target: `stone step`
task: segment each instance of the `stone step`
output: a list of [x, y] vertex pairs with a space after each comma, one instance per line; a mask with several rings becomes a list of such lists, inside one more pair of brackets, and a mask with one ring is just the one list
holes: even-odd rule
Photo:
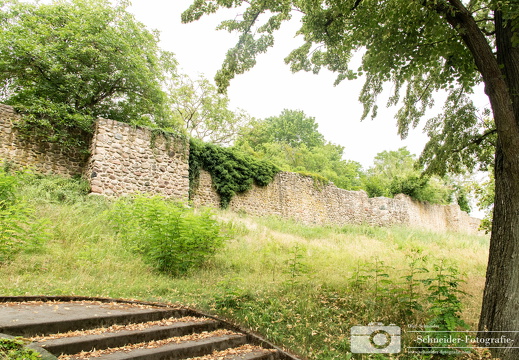
[[228, 322], [190, 309], [172, 307], [168, 305], [111, 299], [95, 298], [79, 298], [11, 297], [2, 299], [0, 296], [0, 333], [30, 338], [33, 342], [29, 346], [45, 354], [47, 359], [78, 360], [92, 359], [99, 360], [156, 360], [179, 359], [202, 360], [296, 360], [298, 359], [253, 334], [248, 333]]
[[103, 327], [108, 327], [115, 324], [126, 325], [124, 324], [136, 323], [159, 320], [172, 317], [182, 317], [192, 315], [191, 311], [184, 309], [142, 309], [137, 312], [126, 312], [111, 314], [104, 314], [96, 316], [89, 314], [80, 314], [64, 318], [58, 316], [45, 318], [36, 316], [29, 319], [21, 319], [11, 324], [0, 324], [0, 332], [17, 336], [30, 337], [38, 335], [46, 335], [60, 333], [64, 333], [70, 331], [92, 329]]
[[216, 321], [210, 320], [199, 322], [181, 322], [166, 326], [158, 325], [136, 330], [122, 330], [115, 332], [106, 332], [99, 334], [86, 335], [78, 334], [77, 336], [37, 341], [37, 344], [48, 351], [56, 355], [69, 354], [75, 354], [84, 351], [98, 350], [110, 348], [122, 347], [129, 344], [141, 343], [150, 341], [182, 336], [194, 333], [205, 332], [209, 332], [217, 329], [221, 325]]
[[225, 354], [219, 353], [208, 356], [198, 358], [190, 359], [191, 360], [280, 360], [280, 352], [267, 349], [261, 349], [248, 352], [239, 353], [233, 354]]
[[[215, 351], [236, 347], [247, 343], [247, 336], [240, 334], [233, 334], [207, 338], [179, 343], [174, 343], [152, 348], [133, 349], [130, 351], [121, 350], [107, 354], [100, 355], [95, 357], [96, 360], [171, 360], [186, 359], [210, 354]], [[70, 358], [75, 360], [75, 357]]]
[[275, 360], [279, 359], [279, 353], [266, 350], [261, 350], [263, 351], [256, 351], [245, 354], [235, 355], [230, 355], [222, 358], [218, 358], [218, 360]]

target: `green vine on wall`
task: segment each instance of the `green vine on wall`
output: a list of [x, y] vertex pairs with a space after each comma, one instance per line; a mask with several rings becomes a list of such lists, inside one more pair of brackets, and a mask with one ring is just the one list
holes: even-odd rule
[[232, 148], [225, 148], [215, 145], [202, 142], [191, 138], [190, 145], [189, 167], [190, 193], [190, 199], [198, 186], [200, 173], [202, 169], [207, 171], [211, 174], [214, 188], [220, 196], [220, 207], [227, 208], [232, 197], [236, 194], [249, 190], [253, 184], [261, 186], [265, 186], [269, 184], [280, 170], [274, 165], [268, 162], [257, 160]]

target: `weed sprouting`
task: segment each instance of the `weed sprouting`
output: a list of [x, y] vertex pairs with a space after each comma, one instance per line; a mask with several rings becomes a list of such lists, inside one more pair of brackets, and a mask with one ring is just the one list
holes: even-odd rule
[[289, 257], [286, 264], [287, 265], [286, 272], [288, 273], [289, 277], [287, 281], [287, 285], [294, 285], [299, 282], [299, 278], [309, 273], [310, 270], [308, 265], [304, 261], [306, 251], [305, 247], [297, 243], [289, 252]]
[[463, 308], [462, 302], [458, 296], [467, 296], [467, 293], [459, 289], [459, 285], [465, 281], [460, 277], [458, 269], [452, 265], [447, 265], [443, 258], [438, 264], [434, 264], [434, 268], [436, 276], [423, 281], [427, 288], [427, 301], [431, 307], [428, 310], [432, 317], [430, 319], [428, 323], [430, 327], [442, 332], [436, 336], [443, 337], [448, 336], [448, 332], [453, 332], [461, 328], [466, 329], [468, 328], [467, 324], [461, 319], [460, 314]]

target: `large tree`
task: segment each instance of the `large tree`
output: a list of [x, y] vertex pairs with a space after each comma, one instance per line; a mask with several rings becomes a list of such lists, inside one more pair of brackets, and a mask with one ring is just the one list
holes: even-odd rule
[[172, 79], [168, 91], [172, 105], [171, 106], [174, 112], [173, 116], [179, 119], [179, 121], [190, 136], [210, 143], [221, 145], [231, 145], [234, 141], [244, 126], [251, 120], [249, 115], [243, 110], [236, 110], [234, 111], [229, 108], [229, 98], [224, 94], [219, 93], [216, 87], [207, 79], [202, 76], [195, 81], [186, 75], [182, 75]]
[[[294, 71], [302, 70], [318, 72], [323, 67], [338, 73], [337, 82], [364, 74], [367, 78], [359, 99], [365, 106], [364, 117], [377, 115], [377, 96], [381, 94], [385, 83], [393, 83], [393, 90], [387, 105], [400, 105], [397, 117], [399, 133], [406, 137], [410, 126], [416, 126], [432, 103], [437, 91], [447, 91], [449, 95], [442, 115], [429, 121], [426, 126], [432, 137], [422, 160], [431, 171], [442, 172], [449, 170], [460, 171], [485, 161], [494, 152], [495, 200], [489, 260], [479, 330], [518, 332], [509, 334], [516, 346], [491, 349], [504, 360], [519, 359], [519, 232], [519, 0], [228, 0], [196, 0], [183, 15], [184, 22], [197, 20], [204, 14], [216, 12], [220, 7], [241, 7], [242, 16], [222, 23], [220, 28], [241, 33], [238, 44], [228, 51], [226, 59], [216, 78], [221, 88], [226, 88], [233, 77], [253, 67], [256, 55], [266, 51], [274, 42], [274, 32], [295, 13], [301, 14], [301, 27], [298, 32], [304, 39], [304, 44], [290, 53], [286, 59]], [[490, 100], [493, 119], [489, 124], [479, 123], [475, 107], [468, 96], [476, 84], [484, 83], [485, 92]], [[360, 48], [364, 50], [361, 68], [352, 70], [348, 62]]]
[[[391, 197], [402, 193], [410, 196], [415, 199], [431, 203], [442, 204], [448, 204], [452, 202], [457, 186], [454, 181], [447, 178], [442, 178], [423, 173], [417, 163], [415, 155], [411, 154], [407, 148], [404, 147], [397, 150], [380, 152], [375, 156], [373, 166], [368, 169], [364, 178], [364, 187], [370, 197], [379, 196]], [[463, 200], [467, 200], [462, 196], [460, 202], [464, 205]], [[462, 210], [469, 210], [468, 206], [464, 206]]]
[[172, 54], [161, 50], [158, 45], [158, 34], [149, 30], [126, 11], [127, 3], [123, 2], [113, 6], [109, 0], [84, 0], [54, 1], [48, 4], [35, 4], [23, 3], [16, 0], [0, 0], [0, 101], [13, 105], [29, 115], [22, 127], [46, 139], [70, 146], [84, 146], [80, 134], [91, 131], [93, 120], [100, 117], [139, 124], [164, 126], [170, 124], [171, 114], [163, 85], [166, 78], [174, 74], [176, 64]]
[[279, 116], [274, 116], [263, 119], [251, 121], [242, 131], [235, 144], [237, 148], [254, 156], [273, 163], [280, 169], [284, 171], [292, 171], [320, 175], [330, 181], [334, 182], [336, 186], [350, 190], [359, 190], [361, 185], [361, 165], [356, 162], [343, 159], [344, 147], [339, 145], [328, 142], [318, 130], [318, 125], [313, 117], [307, 116], [302, 110], [292, 110], [284, 109]]

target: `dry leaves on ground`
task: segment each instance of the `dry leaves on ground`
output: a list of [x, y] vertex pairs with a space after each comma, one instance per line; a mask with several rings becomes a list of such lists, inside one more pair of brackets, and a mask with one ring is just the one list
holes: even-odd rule
[[175, 318], [171, 318], [141, 323], [133, 323], [125, 325], [115, 325], [88, 330], [72, 331], [64, 333], [58, 333], [45, 336], [36, 336], [29, 339], [32, 341], [44, 342], [44, 341], [62, 338], [75, 337], [90, 335], [97, 335], [117, 332], [125, 330], [131, 331], [138, 330], [143, 330], [155, 326], [168, 326], [182, 322], [198, 322], [209, 321], [210, 319], [203, 317], [187, 317]]
[[257, 351], [274, 352], [277, 350], [273, 349], [265, 349], [261, 347], [247, 344], [236, 348], [232, 348], [220, 351], [214, 351], [212, 354], [199, 357], [190, 358], [185, 360], [224, 360], [226, 356], [237, 355], [242, 355]]
[[239, 334], [229, 330], [222, 329], [211, 332], [205, 332], [188, 335], [180, 337], [176, 337], [165, 339], [141, 343], [133, 344], [121, 347], [98, 350], [87, 352], [83, 352], [73, 355], [62, 355], [57, 359], [62, 360], [81, 360], [88, 359], [120, 351], [124, 352], [128, 352], [139, 349], [148, 349], [155, 348], [170, 344], [186, 342], [191, 341], [195, 341], [208, 338], [229, 335], [239, 335]]

